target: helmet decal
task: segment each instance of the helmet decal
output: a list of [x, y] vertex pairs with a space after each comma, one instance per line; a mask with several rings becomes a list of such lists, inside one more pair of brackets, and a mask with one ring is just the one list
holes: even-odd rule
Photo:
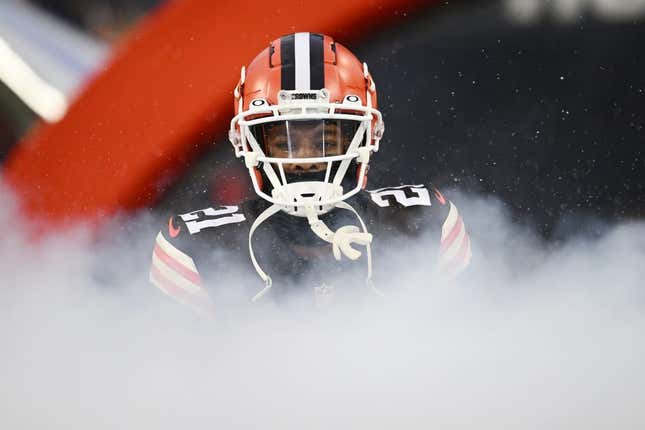
[[284, 36], [274, 41], [254, 58], [247, 67], [242, 69], [239, 82], [234, 91], [235, 101], [235, 116], [231, 121], [229, 136], [237, 157], [243, 157], [256, 194], [270, 202], [279, 205], [289, 214], [305, 217], [304, 208], [314, 207], [317, 213], [324, 213], [358, 192], [365, 186], [367, 170], [371, 154], [377, 151], [383, 132], [383, 118], [377, 107], [376, 88], [366, 66], [353, 53], [330, 37], [320, 34], [303, 32]]
[[281, 88], [284, 90], [318, 90], [324, 88], [324, 46], [323, 44], [324, 36], [313, 33], [297, 33], [281, 37], [280, 42], [281, 82]]

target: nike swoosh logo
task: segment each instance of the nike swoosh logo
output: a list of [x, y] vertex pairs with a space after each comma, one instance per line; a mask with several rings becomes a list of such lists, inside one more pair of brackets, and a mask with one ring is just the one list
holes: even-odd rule
[[177, 228], [175, 228], [172, 222], [173, 219], [174, 218], [170, 217], [168, 223], [169, 235], [170, 233], [171, 238], [174, 238], [178, 236], [181, 230], [181, 226], [180, 226]]
[[434, 188], [434, 193], [436, 197], [439, 201], [441, 205], [445, 205], [446, 203], [446, 201], [444, 197], [439, 190], [435, 189]]

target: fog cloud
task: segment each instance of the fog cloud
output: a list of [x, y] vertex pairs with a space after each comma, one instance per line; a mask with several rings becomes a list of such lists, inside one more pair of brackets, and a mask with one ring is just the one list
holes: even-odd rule
[[[34, 244], [18, 229], [7, 231], [0, 245], [0, 337], [3, 347], [0, 362], [0, 427], [9, 429], [190, 428], [406, 428], [639, 429], [645, 424], [645, 378], [641, 370], [645, 352], [642, 334], [645, 330], [645, 224], [637, 223], [610, 225], [602, 236], [577, 236], [555, 247], [510, 220], [499, 201], [475, 196], [453, 196], [470, 230], [473, 241], [473, 266], [458, 286], [433, 285], [416, 263], [426, 244], [390, 249], [393, 278], [402, 291], [385, 301], [350, 303], [326, 313], [292, 313], [261, 305], [220, 325], [190, 316], [147, 284], [146, 277], [154, 233], [151, 221], [142, 216], [130, 222], [127, 238], [97, 245], [82, 230]], [[240, 282], [258, 282], [249, 263], [240, 261]], [[16, 221], [14, 209], [3, 207], [0, 220], [5, 226]]]

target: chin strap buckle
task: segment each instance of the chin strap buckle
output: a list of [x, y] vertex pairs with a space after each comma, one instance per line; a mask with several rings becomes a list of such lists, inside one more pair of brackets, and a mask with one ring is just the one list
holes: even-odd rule
[[372, 235], [369, 233], [360, 232], [357, 226], [345, 226], [338, 229], [334, 235], [332, 243], [334, 257], [337, 261], [341, 261], [341, 253], [351, 260], [356, 260], [362, 255], [361, 252], [355, 249], [351, 246], [353, 242], [359, 245], [366, 246], [372, 242]]
[[362, 164], [368, 164], [370, 159], [370, 156], [372, 151], [372, 147], [369, 147], [365, 146], [367, 147], [362, 147], [357, 149], [358, 154], [359, 154], [358, 158], [358, 162]]
[[332, 232], [326, 224], [319, 219], [313, 207], [307, 206], [305, 210], [309, 223], [310, 227], [315, 234], [322, 239], [332, 244], [334, 257], [337, 261], [341, 261], [341, 255], [344, 255], [351, 260], [356, 260], [363, 254], [352, 247], [354, 243], [365, 246], [369, 246], [373, 239], [372, 235], [365, 230], [361, 232], [357, 226], [346, 226], [339, 228], [336, 232]]
[[248, 169], [251, 169], [259, 165], [259, 163], [258, 158], [259, 154], [255, 152], [248, 152], [244, 153], [245, 164]]

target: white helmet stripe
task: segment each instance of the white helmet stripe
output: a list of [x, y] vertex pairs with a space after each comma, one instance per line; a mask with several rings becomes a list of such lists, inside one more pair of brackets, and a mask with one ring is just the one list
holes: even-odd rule
[[295, 90], [310, 90], [310, 42], [309, 33], [296, 33], [295, 36]]

